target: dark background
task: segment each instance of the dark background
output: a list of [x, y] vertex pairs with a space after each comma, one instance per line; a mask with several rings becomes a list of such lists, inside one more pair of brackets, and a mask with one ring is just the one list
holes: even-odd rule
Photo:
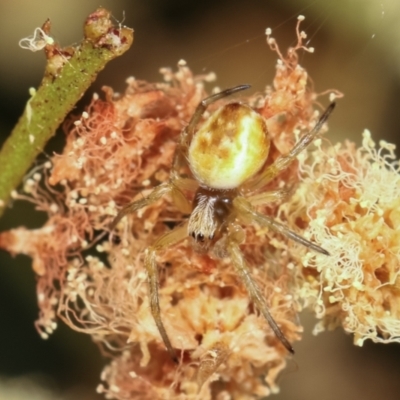
[[[135, 28], [135, 41], [130, 51], [107, 66], [80, 104], [84, 104], [94, 91], [100, 92], [101, 85], [109, 85], [120, 91], [124, 91], [126, 78], [130, 76], [151, 81], [160, 81], [159, 67], [174, 67], [182, 57], [196, 73], [215, 71], [219, 79], [213, 84], [223, 88], [249, 82], [255, 90], [261, 90], [272, 81], [277, 56], [265, 44], [264, 29], [270, 26], [283, 51], [294, 42], [296, 18], [300, 13], [307, 17], [302, 26], [316, 51], [301, 57], [301, 63], [312, 76], [317, 93], [333, 87], [345, 93], [329, 122], [330, 129], [327, 135], [334, 142], [350, 138], [360, 144], [363, 128], [369, 128], [375, 140], [399, 141], [400, 114], [399, 109], [400, 81], [400, 1], [338, 0], [334, 2], [302, 0], [204, 0], [197, 2], [186, 0], [140, 0], [122, 1], [102, 0], [101, 5], [112, 11], [117, 23], [125, 18], [123, 24]], [[40, 339], [33, 326], [37, 313], [35, 282], [29, 259], [21, 256], [12, 259], [7, 253], [0, 252], [0, 399], [99, 399], [94, 392], [104, 363], [89, 337], [72, 331], [61, 324], [47, 342]], [[281, 379], [281, 393], [274, 399], [388, 399], [399, 399], [400, 348], [398, 344], [378, 345], [367, 342], [362, 349], [352, 345], [352, 338], [339, 330], [313, 337], [310, 332], [315, 322], [311, 315], [305, 313], [302, 317], [306, 331], [304, 340], [296, 346], [296, 355]], [[52, 36], [64, 46], [81, 40], [83, 19], [101, 3], [91, 0], [20, 0], [10, 1], [0, 0], [0, 142], [5, 139], [20, 115], [29, 96], [28, 89], [39, 85], [45, 61], [42, 53], [34, 53], [18, 48], [18, 40], [29, 35], [49, 17], [53, 23]], [[27, 204], [14, 204], [0, 221], [0, 230], [20, 226], [39, 227], [45, 219]], [[62, 146], [62, 135], [45, 150], [49, 153]]]

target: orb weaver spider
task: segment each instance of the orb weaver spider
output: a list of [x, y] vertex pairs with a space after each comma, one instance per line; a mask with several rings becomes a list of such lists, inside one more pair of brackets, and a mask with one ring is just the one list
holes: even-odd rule
[[[268, 156], [270, 143], [264, 118], [249, 106], [235, 101], [224, 105], [212, 114], [196, 132], [196, 127], [208, 106], [216, 101], [243, 90], [248, 89], [251, 85], [240, 85], [209, 96], [200, 102], [187, 126], [182, 131], [176, 148], [169, 180], [156, 186], [148, 196], [127, 205], [120, 211], [111, 224], [112, 231], [123, 217], [153, 203], [168, 193], [177, 207], [185, 213], [190, 214], [189, 220], [164, 234], [145, 250], [144, 265], [147, 272], [151, 313], [165, 345], [173, 360], [177, 363], [178, 359], [162, 321], [158, 294], [159, 284], [156, 254], [166, 248], [184, 240], [189, 235], [196, 252], [205, 253], [212, 250], [215, 257], [230, 257], [236, 272], [245, 286], [252, 301], [264, 317], [275, 334], [289, 352], [294, 353], [293, 348], [276, 323], [260, 290], [251, 276], [239, 246], [245, 240], [245, 234], [238, 222], [255, 222], [261, 226], [283, 235], [319, 253], [330, 255], [326, 250], [300, 236], [272, 218], [256, 211], [253, 206], [269, 203], [283, 198], [286, 191], [280, 190], [259, 193], [261, 189], [282, 171], [311, 143], [334, 108], [335, 103], [331, 103], [322, 115], [312, 130], [302, 137], [287, 155], [282, 155], [272, 164], [261, 170]], [[181, 176], [180, 169], [187, 166], [193, 175], [192, 179]], [[184, 194], [185, 190], [195, 192], [192, 205]]]

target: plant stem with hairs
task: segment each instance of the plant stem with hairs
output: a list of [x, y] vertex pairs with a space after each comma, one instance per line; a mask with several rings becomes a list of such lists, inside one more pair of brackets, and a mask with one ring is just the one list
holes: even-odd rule
[[47, 59], [46, 69], [41, 85], [28, 101], [21, 117], [0, 152], [0, 215], [3, 213], [11, 193], [20, 183], [37, 156], [42, 150], [57, 128], [108, 62], [126, 52], [133, 42], [133, 29], [112, 26], [109, 11], [100, 8], [88, 16], [84, 24], [84, 32], [85, 36], [81, 44], [75, 47], [63, 48], [56, 44], [49, 35], [50, 27], [50, 20], [45, 22], [40, 32], [41, 36], [40, 40], [31, 39], [29, 48], [34, 51], [44, 47]]

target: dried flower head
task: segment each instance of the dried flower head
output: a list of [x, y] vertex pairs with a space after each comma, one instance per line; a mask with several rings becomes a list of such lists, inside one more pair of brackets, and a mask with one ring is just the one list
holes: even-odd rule
[[[160, 268], [160, 300], [164, 323], [175, 348], [180, 349], [180, 366], [174, 365], [165, 349], [150, 312], [143, 259], [144, 251], [160, 235], [187, 217], [165, 197], [118, 223], [115, 234], [120, 240], [99, 238], [123, 205], [150, 192], [154, 186], [167, 180], [178, 136], [205, 95], [204, 85], [212, 76], [194, 76], [184, 61], [179, 61], [177, 73], [163, 68], [164, 83], [149, 83], [129, 78], [126, 92], [121, 96], [106, 88], [104, 101], [95, 94], [90, 105], [78, 120], [66, 124], [67, 144], [62, 154], [54, 156], [51, 162], [35, 169], [25, 181], [23, 193], [13, 197], [30, 200], [50, 217], [41, 229], [29, 230], [21, 228], [0, 234], [0, 245], [11, 252], [30, 254], [38, 279], [38, 300], [41, 312], [36, 325], [44, 338], [56, 328], [56, 315], [74, 329], [91, 335], [111, 362], [104, 369], [98, 391], [110, 399], [256, 399], [277, 391], [276, 377], [286, 364], [287, 352], [251, 303], [244, 288], [240, 285], [228, 259], [217, 260], [205, 254], [197, 254], [185, 241], [160, 254], [157, 261]], [[393, 148], [385, 144], [388, 154], [375, 150], [367, 136], [360, 150], [351, 144], [324, 147], [320, 143], [271, 182], [269, 189], [289, 185], [295, 192], [286, 204], [261, 207], [264, 214], [278, 217], [292, 229], [328, 250], [332, 257], [317, 255], [257, 226], [245, 227], [246, 239], [241, 249], [257, 282], [285, 336], [292, 342], [299, 340], [302, 329], [296, 322], [296, 313], [303, 307], [313, 307], [325, 326], [341, 325], [355, 334], [358, 343], [366, 338], [388, 341], [398, 339], [398, 235], [396, 228], [399, 191], [398, 166], [392, 163]], [[290, 150], [300, 135], [314, 126], [319, 114], [313, 107], [317, 96], [310, 85], [307, 73], [298, 63], [297, 52], [303, 48], [305, 34], [299, 30], [300, 18], [297, 27], [298, 44], [283, 57], [268, 28], [266, 41], [279, 55], [274, 83], [262, 93], [245, 100], [266, 119], [272, 143], [267, 164]]]
[[[340, 325], [348, 332], [354, 333], [354, 343], [361, 346], [366, 339], [386, 343], [400, 340], [400, 286], [399, 279], [400, 235], [398, 228], [400, 188], [399, 165], [394, 153], [395, 146], [382, 141], [377, 149], [368, 131], [364, 131], [362, 148], [356, 149], [353, 143], [339, 144], [335, 146], [322, 146], [321, 140], [316, 143], [317, 148], [299, 161], [299, 170], [305, 178], [289, 202], [281, 207], [282, 213], [294, 224], [307, 224], [304, 235], [313, 237], [331, 253], [329, 259], [303, 254], [303, 266], [297, 286], [297, 294], [307, 307], [312, 307], [321, 320], [315, 328], [315, 332]], [[301, 249], [297, 253], [300, 258]]]

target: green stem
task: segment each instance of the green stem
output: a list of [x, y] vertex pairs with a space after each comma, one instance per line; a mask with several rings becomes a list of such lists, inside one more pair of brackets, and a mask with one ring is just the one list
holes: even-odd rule
[[[85, 37], [80, 45], [75, 48], [60, 49], [58, 45], [52, 43], [46, 45], [45, 49], [47, 60], [45, 75], [39, 88], [28, 102], [22, 115], [0, 152], [0, 217], [3, 212], [12, 192], [20, 183], [37, 156], [43, 149], [48, 140], [54, 135], [55, 131], [95, 79], [98, 73], [105, 67], [106, 63], [127, 51], [133, 42], [133, 30], [128, 28], [114, 27], [110, 19], [110, 13], [103, 8], [99, 8], [87, 18], [84, 25]], [[47, 21], [42, 28], [45, 34], [49, 33], [51, 22]]]

